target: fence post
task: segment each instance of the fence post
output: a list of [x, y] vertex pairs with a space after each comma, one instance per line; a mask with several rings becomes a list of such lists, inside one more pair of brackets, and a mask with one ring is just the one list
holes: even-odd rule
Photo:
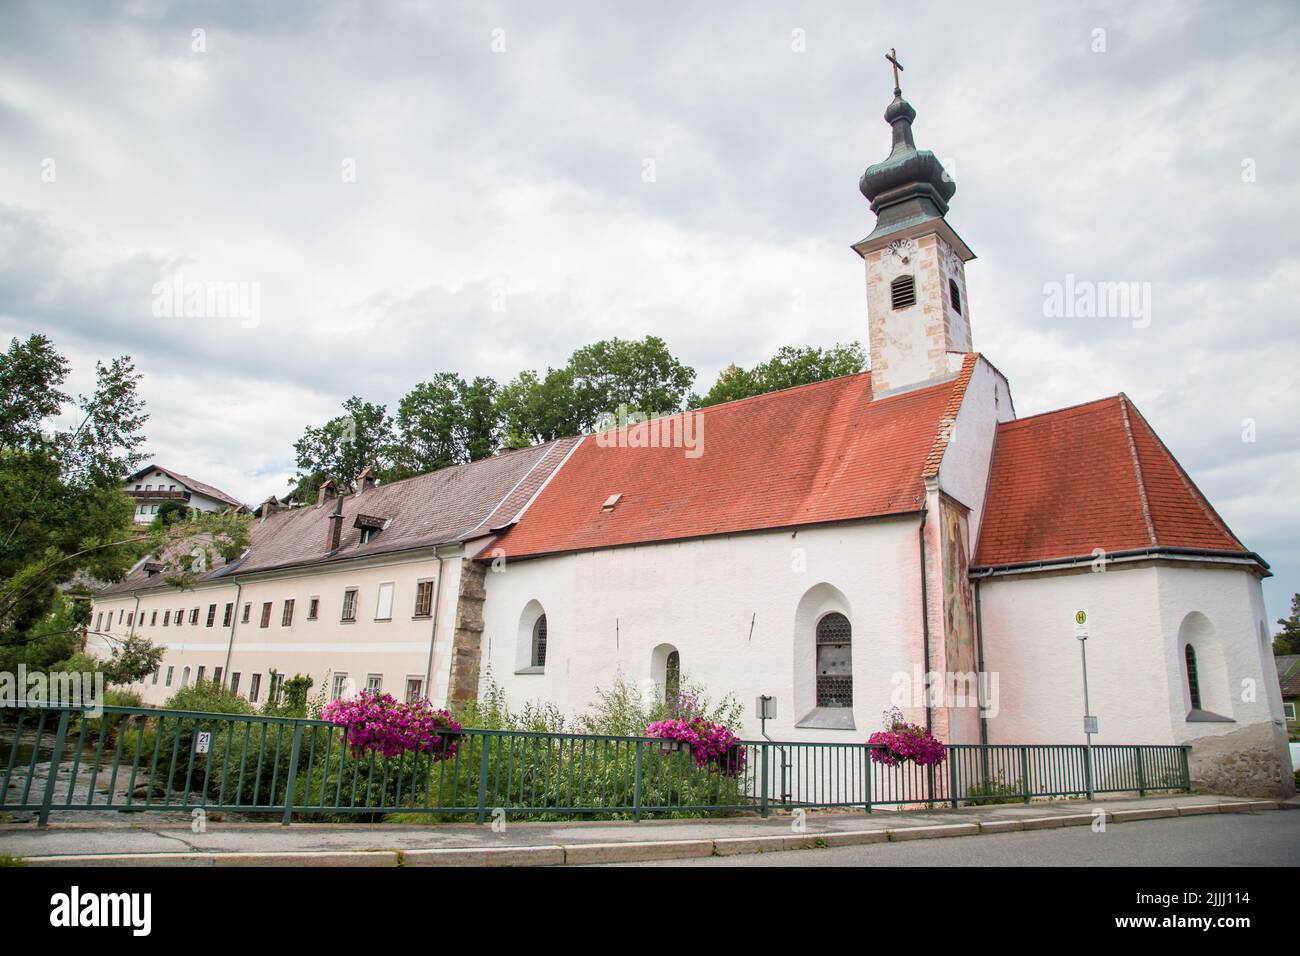
[[769, 744], [760, 744], [761, 752], [761, 786], [760, 809], [761, 817], [766, 818], [769, 814], [769, 798], [768, 794], [769, 780]]
[[634, 780], [633, 813], [634, 821], [639, 822], [641, 815], [642, 779], [643, 754], [644, 744], [638, 739], [635, 744], [636, 748], [634, 766]]
[[290, 825], [295, 800], [296, 778], [301, 745], [302, 725], [295, 720], [285, 795], [282, 825], [286, 826]]
[[486, 801], [487, 795], [486, 786], [488, 771], [488, 749], [490, 738], [485, 735], [480, 735], [480, 759], [478, 783], [478, 796], [476, 821], [480, 824], [484, 823], [486, 818]]
[[[49, 774], [38, 819], [38, 825], [43, 827], [47, 824], [51, 806], [69, 720], [69, 710], [63, 709], [60, 714], [52, 756]], [[18, 738], [15, 734], [15, 750], [18, 745]], [[69, 787], [75, 786], [75, 781], [70, 781]]]
[[1021, 755], [1021, 762], [1022, 780], [1024, 792], [1024, 803], [1030, 803], [1031, 793], [1029, 774], [1028, 749], [1027, 745], [1021, 745], [1020, 749]]
[[873, 771], [871, 755], [872, 755], [872, 745], [868, 744], [864, 748], [865, 788], [865, 808], [867, 813], [872, 813], [872, 783]]
[[1185, 792], [1192, 793], [1192, 784], [1190, 774], [1189, 758], [1190, 748], [1188, 745], [1181, 748], [1182, 757], [1181, 759]]
[[947, 749], [948, 765], [948, 788], [951, 805], [954, 809], [958, 807], [958, 791], [956, 785], [955, 758], [955, 751], [953, 746], [949, 745]]
[[1139, 793], [1140, 797], [1145, 797], [1145, 780], [1144, 765], [1142, 747], [1139, 745], [1135, 747], [1136, 755], [1136, 768]]

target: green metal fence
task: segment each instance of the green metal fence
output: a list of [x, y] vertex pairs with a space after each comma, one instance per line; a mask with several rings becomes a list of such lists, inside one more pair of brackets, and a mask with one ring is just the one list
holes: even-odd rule
[[1190, 791], [1187, 750], [1177, 746], [1096, 746], [1066, 745], [951, 745], [944, 763], [922, 768], [908, 762], [895, 767], [871, 758], [875, 748], [864, 743], [742, 742], [720, 761], [699, 766], [690, 750], [657, 738], [467, 730], [445, 737], [434, 752], [389, 756], [352, 752], [341, 726], [313, 720], [112, 707], [93, 720], [74, 708], [33, 707], [0, 710], [0, 810], [35, 811], [43, 824], [52, 811], [217, 811], [321, 819], [409, 813], [483, 821], [490, 816], [592, 815], [636, 819], [646, 815], [767, 814], [772, 808], [970, 805], [1117, 792]]

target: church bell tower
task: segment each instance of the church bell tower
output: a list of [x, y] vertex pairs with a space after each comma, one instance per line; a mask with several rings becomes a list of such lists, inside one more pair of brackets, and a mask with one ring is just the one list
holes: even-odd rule
[[892, 130], [892, 150], [886, 159], [867, 168], [859, 184], [877, 218], [874, 231], [852, 246], [865, 261], [873, 399], [931, 383], [956, 373], [972, 344], [964, 266], [975, 255], [944, 219], [956, 184], [932, 152], [917, 149], [911, 128], [917, 112], [902, 96], [897, 74], [902, 68], [892, 50], [886, 57], [894, 66], [894, 97], [884, 115]]

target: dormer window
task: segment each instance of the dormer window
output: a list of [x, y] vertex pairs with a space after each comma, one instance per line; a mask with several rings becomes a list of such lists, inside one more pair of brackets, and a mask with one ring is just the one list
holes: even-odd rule
[[891, 302], [893, 310], [899, 310], [911, 307], [916, 304], [916, 292], [914, 275], [904, 275], [896, 278], [891, 282]]
[[955, 281], [949, 278], [949, 291], [951, 307], [956, 313], [961, 314], [962, 310], [960, 291]]
[[387, 523], [386, 518], [358, 513], [354, 520], [354, 526], [360, 530], [360, 538], [359, 543], [363, 545], [369, 543], [383, 530]]

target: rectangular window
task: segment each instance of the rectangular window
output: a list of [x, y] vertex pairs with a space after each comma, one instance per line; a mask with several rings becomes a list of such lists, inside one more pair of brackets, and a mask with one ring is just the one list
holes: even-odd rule
[[1284, 712], [1286, 720], [1295, 722], [1296, 718], [1296, 706], [1294, 702], [1286, 702], [1284, 705]]
[[319, 597], [312, 597], [309, 601], [307, 620], [315, 620], [318, 618], [319, 606]]
[[206, 623], [206, 627], [213, 627], [215, 623], [217, 605], [214, 603], [209, 605]]
[[382, 689], [382, 675], [376, 674], [371, 674], [367, 676], [367, 690], [373, 693], [379, 693]]
[[341, 622], [352, 622], [356, 620], [357, 589], [347, 589], [344, 595], [342, 612], [341, 617]]
[[423, 679], [418, 677], [408, 677], [406, 681], [406, 701], [413, 702], [420, 700], [424, 697], [423, 686]]
[[204, 681], [206, 666], [199, 666], [196, 673], [196, 683]]
[[284, 675], [277, 672], [273, 672], [270, 677], [268, 692], [268, 701], [279, 704], [282, 698], [284, 679]]
[[249, 692], [248, 699], [252, 702], [257, 702], [260, 693], [261, 673], [254, 673], [250, 678]]
[[232, 672], [231, 674], [229, 690], [231, 694], [238, 694], [241, 676], [240, 672]]
[[251, 603], [245, 603], [242, 612], [241, 623], [248, 623], [250, 619]]
[[112, 615], [109, 611], [108, 617], [105, 624], [104, 632], [111, 632], [112, 624]]
[[168, 666], [166, 673], [165, 684], [166, 688], [172, 686], [174, 670], [174, 666]]
[[341, 698], [345, 691], [347, 680], [347, 673], [337, 673], [333, 675], [331, 690], [331, 700], [337, 700]]
[[157, 686], [159, 679], [161, 667], [157, 667], [153, 673], [151, 683]]
[[134, 622], [134, 612], [132, 612], [127, 615], [127, 621], [126, 621], [128, 628], [132, 626]]
[[103, 617], [103, 613], [102, 611], [97, 614], [96, 621], [95, 629], [97, 632], [102, 630]]
[[295, 601], [294, 599], [287, 599], [284, 603], [281, 622], [282, 626], [292, 626]]
[[234, 603], [226, 603], [224, 608], [223, 623], [223, 627], [229, 628], [232, 624]]
[[119, 609], [118, 620], [117, 618], [117, 623], [121, 624], [123, 621], [124, 613], [124, 609]]
[[157, 611], [153, 610], [151, 613], [150, 622], [151, 627], [157, 625]]
[[417, 583], [417, 589], [414, 614], [415, 617], [430, 617], [432, 613], [433, 587], [434, 581], [422, 581]]
[[175, 626], [182, 626], [184, 622], [184, 616], [185, 612], [184, 609], [177, 609], [175, 616]]
[[196, 607], [190, 610], [190, 617], [189, 622], [191, 626], [197, 626], [199, 617], [199, 608]]
[[272, 611], [272, 602], [264, 602], [261, 611], [260, 628], [268, 628]]
[[220, 686], [222, 681], [223, 671], [223, 667], [214, 667], [213, 682], [215, 685]]
[[379, 586], [377, 600], [375, 620], [380, 621], [391, 620], [393, 603], [394, 583], [384, 583]]
[[162, 626], [166, 627], [170, 626], [170, 620], [171, 614], [170, 610], [165, 610], [164, 613]]

